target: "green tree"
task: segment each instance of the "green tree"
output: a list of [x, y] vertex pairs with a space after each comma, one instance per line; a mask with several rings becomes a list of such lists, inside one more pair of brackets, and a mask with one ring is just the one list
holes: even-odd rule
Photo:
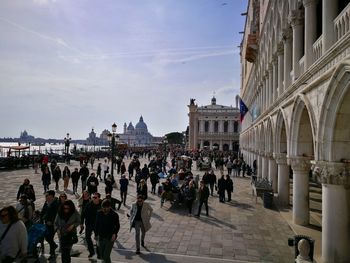
[[173, 133], [169, 133], [164, 136], [167, 138], [168, 142], [168, 144], [182, 144], [183, 142], [183, 137], [184, 137], [182, 133], [176, 132], [171, 132]]

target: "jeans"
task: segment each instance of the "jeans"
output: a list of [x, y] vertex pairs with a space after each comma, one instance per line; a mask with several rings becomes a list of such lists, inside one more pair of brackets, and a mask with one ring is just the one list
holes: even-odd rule
[[145, 235], [145, 231], [142, 221], [136, 221], [136, 220], [134, 221], [135, 227], [135, 234], [136, 248], [139, 252], [140, 248], [140, 230], [141, 232], [141, 241], [144, 242]]
[[120, 191], [121, 201], [125, 206], [126, 204], [127, 191]]
[[110, 256], [112, 248], [113, 248], [114, 242], [112, 242], [110, 238], [100, 238], [98, 244], [99, 242], [99, 246], [101, 258], [105, 263], [111, 263], [111, 259]]
[[78, 182], [76, 181], [72, 181], [73, 187], [73, 192], [76, 193], [77, 191], [78, 186]]

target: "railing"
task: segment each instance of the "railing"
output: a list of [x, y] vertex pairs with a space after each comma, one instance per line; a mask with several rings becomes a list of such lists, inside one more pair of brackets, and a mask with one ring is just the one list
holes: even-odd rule
[[337, 41], [350, 31], [350, 2], [335, 19], [334, 22], [334, 28], [336, 33]]
[[319, 59], [322, 55], [322, 39], [323, 39], [322, 35], [314, 42], [313, 47], [313, 51], [315, 60]]

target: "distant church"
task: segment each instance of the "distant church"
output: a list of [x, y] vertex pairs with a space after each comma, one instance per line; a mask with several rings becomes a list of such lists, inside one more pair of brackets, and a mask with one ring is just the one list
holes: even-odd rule
[[144, 121], [142, 116], [141, 116], [138, 123], [134, 127], [131, 121], [128, 126], [125, 122], [124, 125], [124, 129], [122, 134], [119, 134], [120, 139], [120, 143], [121, 142], [125, 143], [131, 146], [148, 146], [152, 145], [155, 141], [153, 136], [148, 132], [147, 124]]

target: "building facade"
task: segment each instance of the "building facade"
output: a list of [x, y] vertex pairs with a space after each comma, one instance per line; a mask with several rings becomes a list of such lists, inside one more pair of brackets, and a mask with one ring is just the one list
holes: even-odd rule
[[131, 121], [128, 126], [125, 122], [124, 125], [123, 134], [119, 134], [120, 141], [129, 145], [130, 146], [150, 146], [154, 144], [154, 137], [148, 132], [148, 128], [146, 123], [144, 121], [142, 116], [141, 116], [138, 123], [134, 127]]
[[202, 106], [198, 107], [194, 102], [194, 98], [190, 100], [189, 111], [188, 115], [189, 119], [188, 140], [187, 145], [189, 150], [210, 149], [214, 149], [227, 151], [230, 150], [234, 150], [238, 151], [238, 147], [240, 127], [238, 102], [236, 97], [236, 107], [225, 106], [216, 104], [216, 98], [213, 97], [210, 105]]
[[[350, 1], [332, 0], [290, 0], [286, 1], [268, 0], [249, 0], [247, 15], [241, 49], [241, 96], [250, 111], [243, 120], [240, 138], [241, 150], [247, 162], [251, 165], [254, 159], [258, 164], [258, 177], [268, 178], [272, 183], [280, 204], [285, 205], [292, 203], [293, 222], [298, 225], [308, 225], [310, 221], [310, 200], [309, 184], [310, 176], [317, 183], [322, 184], [322, 262], [350, 262], [350, 112]], [[289, 174], [291, 168], [293, 175], [293, 199], [289, 201]]]

